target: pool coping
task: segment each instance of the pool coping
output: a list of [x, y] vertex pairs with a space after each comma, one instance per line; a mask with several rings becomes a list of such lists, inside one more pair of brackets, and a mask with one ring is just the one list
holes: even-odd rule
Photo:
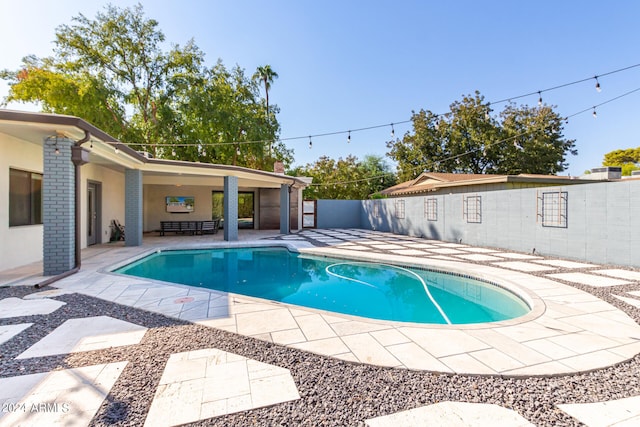
[[[85, 294], [279, 344], [353, 362], [454, 374], [493, 375], [508, 377], [561, 375], [594, 370], [624, 362], [640, 352], [640, 326], [620, 310], [588, 293], [553, 280], [491, 266], [434, 259], [418, 260], [409, 256], [371, 253], [355, 255], [333, 247], [315, 247], [307, 242], [254, 240], [235, 242], [209, 242], [205, 244], [175, 244], [135, 250], [117, 250], [106, 260], [89, 269], [57, 282], [55, 286]], [[464, 271], [475, 277], [516, 287], [532, 298], [534, 311], [520, 318], [478, 325], [424, 325], [366, 319], [233, 294], [115, 274], [109, 271], [161, 249], [193, 249], [249, 246], [280, 246], [315, 255], [389, 262]], [[181, 298], [193, 299], [183, 303], [176, 303]]]

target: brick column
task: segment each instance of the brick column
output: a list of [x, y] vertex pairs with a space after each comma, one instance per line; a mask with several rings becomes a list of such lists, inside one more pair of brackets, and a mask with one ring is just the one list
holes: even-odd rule
[[280, 234], [290, 234], [290, 200], [289, 185], [285, 184], [281, 184], [280, 193]]
[[238, 178], [234, 176], [224, 176], [224, 204], [223, 208], [224, 212], [224, 241], [234, 241], [238, 240]]
[[75, 268], [75, 215], [75, 168], [71, 160], [71, 147], [75, 142], [65, 138], [48, 138], [44, 140], [43, 155], [43, 275], [48, 276], [60, 274]]
[[142, 245], [143, 224], [143, 175], [141, 170], [125, 169], [125, 176], [125, 246], [138, 246]]

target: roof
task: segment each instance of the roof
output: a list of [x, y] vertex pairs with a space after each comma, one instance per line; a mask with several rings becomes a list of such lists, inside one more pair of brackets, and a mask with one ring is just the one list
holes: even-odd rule
[[480, 174], [473, 174], [429, 172], [424, 172], [416, 178], [393, 186], [381, 191], [381, 194], [393, 197], [398, 196], [425, 193], [438, 190], [444, 188], [481, 185], [500, 183], [532, 183], [560, 185], [565, 184], [576, 184], [577, 179], [565, 176], [526, 174], [514, 175]]
[[100, 164], [121, 170], [124, 168], [139, 169], [145, 173], [170, 175], [175, 174], [187, 174], [203, 176], [221, 176], [230, 175], [254, 181], [291, 184], [297, 187], [304, 187], [308, 184], [300, 178], [275, 173], [237, 166], [149, 158], [91, 124], [80, 118], [73, 116], [45, 113], [28, 112], [4, 109], [0, 109], [0, 133], [5, 133], [15, 137], [33, 142], [40, 143], [48, 136], [55, 134], [61, 134], [70, 139], [78, 142], [82, 142], [85, 147], [91, 146], [90, 162]]

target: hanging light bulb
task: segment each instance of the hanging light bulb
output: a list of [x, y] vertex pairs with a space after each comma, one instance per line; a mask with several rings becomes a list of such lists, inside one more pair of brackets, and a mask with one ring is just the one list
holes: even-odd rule
[[601, 88], [600, 84], [598, 80], [598, 76], [594, 76], [594, 77], [596, 81], [595, 90], [596, 88], [597, 92], [601, 92]]
[[93, 149], [93, 142], [91, 139], [90, 144], [90, 149]]
[[240, 148], [241, 147], [237, 146], [236, 151], [236, 155], [238, 155], [238, 157], [241, 153]]
[[485, 112], [485, 119], [488, 120], [490, 119], [490, 103], [491, 105], [490, 101], [487, 105], [487, 108]]
[[541, 91], [538, 91], [539, 96], [538, 105], [541, 106], [542, 106], [543, 101], [542, 100]]
[[309, 149], [312, 149], [312, 145], [313, 145], [311, 138], [311, 136], [309, 136]]
[[175, 157], [176, 157], [176, 153], [175, 149], [172, 149], [172, 156]]
[[115, 145], [115, 150], [114, 148], [115, 154], [119, 154], [119, 150], [118, 145]]
[[348, 134], [347, 143], [350, 143], [351, 141], [351, 132], [349, 129]]
[[391, 138], [395, 138], [395, 132], [393, 123], [391, 123]]
[[54, 152], [55, 155], [59, 155], [60, 153], [59, 149], [56, 145]]
[[384, 182], [384, 177], [381, 177], [380, 182], [382, 185]]
[[596, 108], [594, 105], [592, 115], [594, 118], [597, 118]]

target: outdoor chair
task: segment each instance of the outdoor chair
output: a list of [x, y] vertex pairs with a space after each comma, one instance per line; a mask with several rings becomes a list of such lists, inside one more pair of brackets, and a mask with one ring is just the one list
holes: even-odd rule
[[114, 241], [120, 241], [120, 240], [124, 241], [125, 239], [125, 229], [123, 225], [117, 219], [113, 219], [111, 224], [112, 232], [112, 236], [111, 240]]

